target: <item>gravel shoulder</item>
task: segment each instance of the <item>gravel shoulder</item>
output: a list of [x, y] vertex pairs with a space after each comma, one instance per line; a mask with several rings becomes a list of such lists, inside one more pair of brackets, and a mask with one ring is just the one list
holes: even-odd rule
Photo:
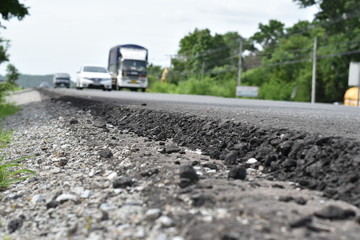
[[[172, 137], [167, 130], [167, 137], [154, 130], [150, 134], [143, 128], [144, 122], [134, 121], [133, 125], [123, 119], [120, 123], [102, 113], [102, 109], [86, 109], [72, 102], [42, 95], [42, 100], [23, 105], [23, 110], [5, 120], [4, 128], [15, 129], [13, 141], [4, 150], [9, 161], [29, 155], [24, 161], [24, 166], [37, 172], [36, 176], [16, 184], [10, 189], [1, 193], [0, 220], [0, 238], [27, 239], [152, 239], [156, 240], [209, 239], [231, 240], [236, 239], [358, 239], [360, 232], [360, 210], [348, 202], [327, 198], [323, 191], [310, 190], [296, 181], [278, 181], [262, 162], [260, 157], [251, 155], [235, 156], [235, 163], [229, 164], [231, 151], [224, 153], [224, 159], [213, 157], [197, 144], [185, 144], [187, 140], [177, 141], [180, 136]], [[138, 114], [138, 108], [131, 112], [123, 112], [125, 118]], [[30, 91], [20, 94], [31, 99], [37, 92]], [[157, 128], [165, 128], [160, 120]], [[286, 138], [286, 133], [277, 137]], [[153, 120], [148, 112], [148, 120]]]

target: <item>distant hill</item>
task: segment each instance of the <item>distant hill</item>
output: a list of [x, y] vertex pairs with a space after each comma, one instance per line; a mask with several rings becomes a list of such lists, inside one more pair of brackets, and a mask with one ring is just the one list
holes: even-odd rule
[[39, 87], [42, 82], [46, 82], [51, 87], [53, 87], [53, 81], [52, 83], [53, 77], [55, 75], [29, 75], [23, 74], [25, 75], [20, 75], [19, 79], [16, 82], [18, 85], [24, 88], [26, 88]]
[[[53, 87], [53, 74], [45, 75], [32, 75], [22, 74], [16, 82], [20, 87], [25, 88], [39, 87], [41, 83], [46, 82], [51, 87]], [[6, 79], [5, 76], [0, 75], [0, 81]]]

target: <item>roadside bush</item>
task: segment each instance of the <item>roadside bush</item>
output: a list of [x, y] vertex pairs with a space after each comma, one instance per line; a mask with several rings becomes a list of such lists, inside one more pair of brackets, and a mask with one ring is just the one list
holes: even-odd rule
[[176, 93], [177, 91], [177, 85], [164, 82], [156, 81], [151, 84], [148, 90], [149, 92], [166, 93]]
[[273, 78], [274, 79], [270, 79], [270, 81], [263, 84], [260, 89], [259, 98], [263, 99], [276, 100], [284, 100], [288, 101], [291, 100], [291, 94], [293, 90], [294, 86], [294, 83], [291, 83], [285, 82], [279, 79]]
[[0, 105], [4, 104], [5, 102], [5, 97], [8, 95], [9, 91], [13, 91], [16, 90], [17, 86], [8, 82], [4, 82], [0, 83]]
[[214, 87], [216, 84], [215, 80], [207, 76], [201, 79], [195, 77], [191, 77], [191, 78], [185, 81], [181, 81], [178, 86], [178, 93], [185, 94], [206, 95], [211, 95], [218, 96], [217, 90]]
[[15, 104], [7, 103], [2, 103], [4, 104], [0, 104], [0, 119], [1, 119], [9, 115], [11, 115], [15, 113], [21, 109], [20, 107], [13, 105]]

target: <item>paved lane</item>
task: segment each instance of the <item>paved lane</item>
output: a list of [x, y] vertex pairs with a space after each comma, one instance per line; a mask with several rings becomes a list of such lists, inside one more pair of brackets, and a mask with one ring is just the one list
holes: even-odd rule
[[113, 104], [124, 104], [137, 105], [146, 104], [147, 108], [188, 113], [212, 117], [228, 119], [235, 119], [247, 124], [251, 124], [266, 128], [281, 128], [305, 131], [318, 134], [324, 136], [339, 136], [360, 139], [360, 108], [339, 105], [327, 104], [316, 104], [292, 102], [243, 99], [235, 99], [207, 96], [179, 95], [152, 93], [128, 92], [107, 92], [96, 90], [85, 90], [81, 91], [73, 89], [51, 89], [47, 90], [61, 94], [108, 101]]

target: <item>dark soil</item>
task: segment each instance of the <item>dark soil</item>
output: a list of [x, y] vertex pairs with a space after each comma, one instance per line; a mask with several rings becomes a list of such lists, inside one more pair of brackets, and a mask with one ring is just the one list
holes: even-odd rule
[[264, 172], [269, 174], [269, 178], [284, 181], [293, 181], [299, 183], [302, 187], [323, 192], [325, 196], [337, 200], [343, 200], [360, 207], [360, 143], [353, 140], [340, 137], [320, 137], [314, 134], [286, 129], [260, 128], [229, 119], [218, 119], [149, 109], [145, 106], [115, 106], [108, 103], [104, 104], [93, 100], [70, 97], [61, 97], [57, 100], [70, 102], [76, 107], [86, 110], [91, 110], [92, 114], [119, 128], [129, 130], [140, 136], [144, 136], [154, 140], [163, 141], [167, 139], [171, 139], [178, 144], [193, 149], [200, 149], [203, 153], [214, 159], [223, 160], [230, 170], [237, 166], [246, 166], [246, 161], [251, 158], [255, 158], [258, 162], [252, 167], [257, 168], [264, 168]]

